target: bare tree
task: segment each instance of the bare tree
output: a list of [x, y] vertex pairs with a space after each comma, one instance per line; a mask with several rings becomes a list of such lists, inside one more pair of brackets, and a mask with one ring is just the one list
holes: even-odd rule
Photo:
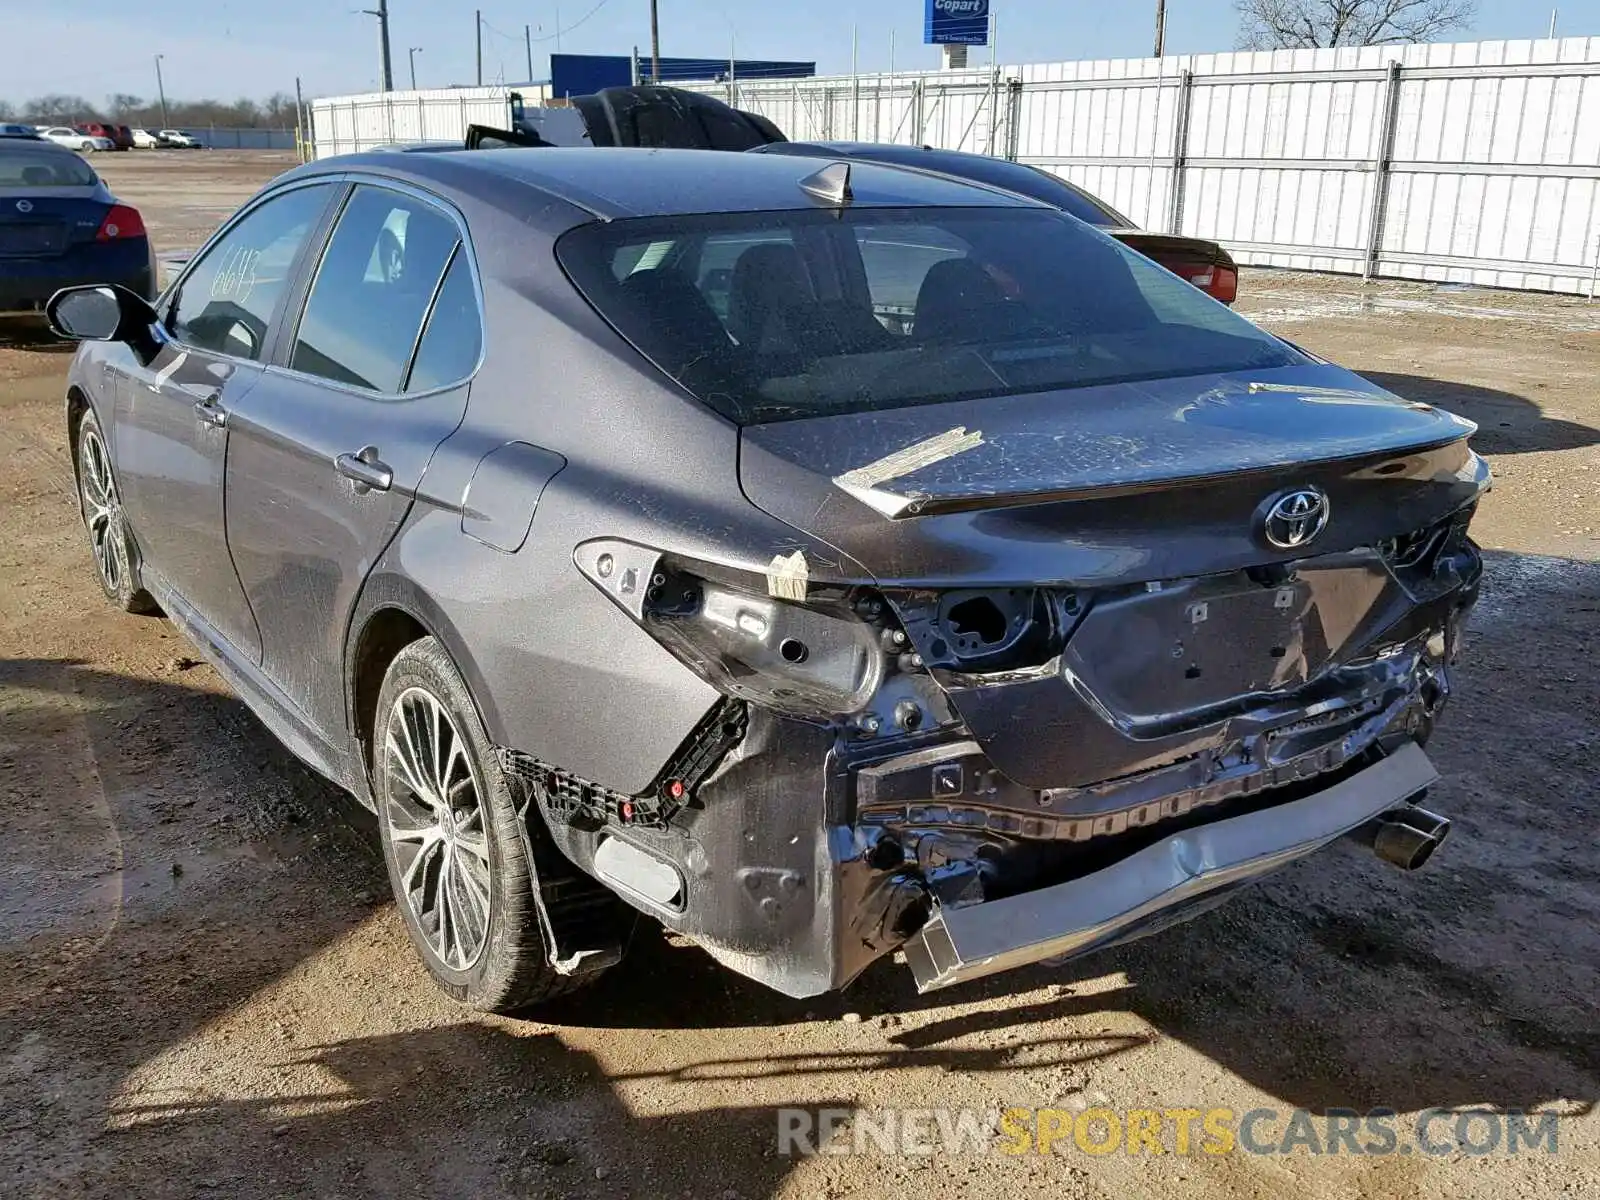
[[23, 107], [25, 113], [37, 120], [53, 124], [68, 123], [90, 119], [99, 115], [95, 106], [79, 95], [48, 94], [28, 101]]
[[146, 107], [145, 102], [136, 95], [124, 93], [114, 93], [107, 96], [107, 111], [109, 115], [125, 120], [136, 115]]
[[280, 91], [272, 94], [262, 104], [262, 118], [268, 125], [276, 127], [286, 127], [293, 124], [295, 119], [295, 98], [290, 94]]
[[1239, 45], [1242, 49], [1308, 48], [1422, 42], [1470, 25], [1476, 14], [1476, 0], [1234, 0], [1240, 20]]
[[[109, 117], [134, 127], [157, 128], [162, 125], [162, 110], [156, 101], [125, 93], [107, 95], [103, 109], [78, 95], [51, 94], [29, 100], [19, 106], [0, 98], [0, 119], [9, 119], [19, 114], [37, 124], [69, 124]], [[212, 99], [192, 101], [170, 98], [167, 103], [168, 124], [172, 127], [264, 128], [288, 128], [294, 124], [294, 97], [279, 91], [261, 102], [245, 97], [231, 103]]]

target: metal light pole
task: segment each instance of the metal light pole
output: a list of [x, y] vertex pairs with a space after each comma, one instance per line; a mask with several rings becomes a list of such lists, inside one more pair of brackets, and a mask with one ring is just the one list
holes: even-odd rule
[[531, 45], [531, 26], [525, 23], [525, 44], [527, 67], [527, 81], [531, 83], [534, 77], [533, 72], [533, 59]]
[[380, 38], [381, 83], [381, 89], [386, 92], [393, 90], [390, 42], [387, 7], [387, 0], [377, 0], [377, 8], [369, 10], [360, 10], [367, 15], [372, 15], [377, 18]]
[[1159, 58], [1164, 56], [1165, 12], [1166, 0], [1157, 0], [1154, 49], [1154, 56]]
[[650, 7], [651, 41], [652, 75], [652, 83], [660, 84], [661, 80], [658, 12], [658, 0], [651, 0]]
[[417, 85], [414, 54], [422, 51], [423, 47], [409, 47], [408, 53], [410, 68], [410, 74], [411, 88], [413, 91], [417, 90]]
[[475, 11], [476, 61], [477, 86], [481, 87], [483, 80], [482, 51], [482, 27], [481, 8]]
[[296, 94], [296, 137], [300, 160], [304, 162], [308, 161], [307, 152], [311, 138], [305, 115], [301, 78], [297, 76], [295, 80]]
[[154, 55], [158, 89], [158, 93], [161, 115], [162, 127], [166, 129], [169, 125], [167, 106], [165, 98], [161, 67], [162, 54], [158, 53]]

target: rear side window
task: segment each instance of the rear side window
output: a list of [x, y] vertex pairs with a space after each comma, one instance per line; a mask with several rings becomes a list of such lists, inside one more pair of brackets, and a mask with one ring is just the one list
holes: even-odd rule
[[339, 218], [312, 285], [293, 348], [290, 367], [344, 384], [391, 394], [400, 391], [423, 325], [445, 269], [459, 242], [459, 230], [452, 219], [425, 201], [377, 187], [358, 186]]
[[475, 368], [482, 349], [482, 331], [479, 308], [467, 259], [467, 250], [463, 245], [456, 253], [448, 268], [424, 330], [405, 389], [408, 393], [425, 391], [459, 382], [467, 378]]
[[54, 153], [14, 149], [0, 145], [0, 189], [44, 188], [76, 186], [92, 186], [97, 180], [95, 173], [81, 158], [70, 152]]
[[1080, 221], [1042, 209], [997, 208], [820, 210], [680, 216], [596, 223], [570, 231], [557, 242], [557, 256], [586, 299], [661, 370], [723, 415], [744, 423], [893, 408], [986, 396], [1072, 389], [1131, 380], [1271, 368], [1305, 361], [1298, 354], [1168, 271]]
[[331, 185], [317, 185], [287, 191], [263, 202], [240, 220], [210, 246], [181, 283], [170, 310], [169, 325], [177, 338], [191, 347], [258, 361], [295, 261], [328, 203]]

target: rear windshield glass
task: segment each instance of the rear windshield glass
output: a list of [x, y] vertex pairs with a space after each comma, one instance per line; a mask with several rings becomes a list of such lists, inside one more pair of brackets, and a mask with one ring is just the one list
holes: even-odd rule
[[70, 152], [58, 153], [41, 153], [36, 150], [16, 150], [0, 145], [0, 189], [37, 187], [42, 188], [94, 185], [97, 177], [91, 168], [75, 154]]
[[1011, 208], [862, 209], [648, 218], [589, 225], [569, 232], [557, 244], [558, 258], [588, 300], [661, 370], [729, 419], [749, 423], [1134, 380], [1276, 367], [1305, 361], [1299, 354], [1159, 266], [1086, 225], [1059, 213]]

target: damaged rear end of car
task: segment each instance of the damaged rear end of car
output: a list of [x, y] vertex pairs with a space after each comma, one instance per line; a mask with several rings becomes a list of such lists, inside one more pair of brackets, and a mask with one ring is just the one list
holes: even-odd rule
[[[1421, 866], [1449, 825], [1411, 804], [1436, 777], [1422, 749], [1443, 706], [1482, 566], [1467, 529], [1489, 473], [1467, 444], [1473, 425], [1300, 354], [1096, 233], [1036, 211], [846, 211], [849, 175], [810, 211], [584, 227], [557, 249], [577, 288], [647, 359], [739, 429], [738, 483], [748, 504], [796, 533], [789, 544], [734, 547], [716, 558], [660, 540], [595, 536], [574, 547], [575, 570], [718, 697], [647, 790], [624, 795], [534, 761], [509, 761], [566, 860], [735, 969], [796, 997], [841, 988], [875, 960], [901, 950], [922, 991], [1144, 935], [1203, 911], [1248, 882], [1350, 834], [1400, 866]], [[1090, 295], [1061, 296], [1063, 262], [1098, 283]]]

